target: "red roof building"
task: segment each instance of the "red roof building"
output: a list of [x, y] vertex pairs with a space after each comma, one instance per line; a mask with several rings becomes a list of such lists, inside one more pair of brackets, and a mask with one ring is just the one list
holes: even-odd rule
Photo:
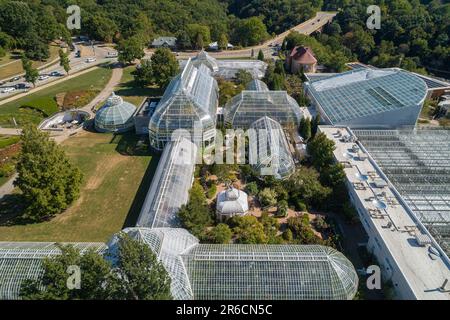
[[293, 73], [298, 73], [303, 67], [303, 72], [308, 73], [312, 73], [316, 72], [317, 60], [312, 52], [311, 48], [302, 46], [296, 46], [291, 52], [291, 54], [287, 57], [286, 61], [286, 65], [289, 70]]

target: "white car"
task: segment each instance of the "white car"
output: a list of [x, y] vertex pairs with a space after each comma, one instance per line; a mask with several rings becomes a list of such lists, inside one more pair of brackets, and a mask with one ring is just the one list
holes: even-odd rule
[[118, 53], [114, 51], [110, 52], [108, 52], [107, 55], [108, 58], [113, 58], [118, 57]]
[[5, 87], [7, 88], [3, 88], [1, 92], [4, 93], [8, 93], [12, 92], [16, 90], [14, 87]]
[[89, 63], [97, 61], [96, 60], [96, 58], [95, 57], [91, 57], [86, 59], [86, 63]]
[[38, 78], [39, 81], [42, 81], [47, 79], [50, 77], [47, 75], [40, 75]]

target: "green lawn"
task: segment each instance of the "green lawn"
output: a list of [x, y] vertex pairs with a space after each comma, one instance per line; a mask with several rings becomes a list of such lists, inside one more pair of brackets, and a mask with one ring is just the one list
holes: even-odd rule
[[[24, 72], [20, 58], [20, 52], [17, 52], [17, 54], [8, 54], [4, 57], [0, 59], [0, 75], [1, 73], [0, 79], [8, 78]], [[33, 67], [38, 68], [50, 62], [57, 58], [60, 47], [56, 45], [50, 45], [49, 48], [50, 57], [45, 61], [33, 61]], [[13, 61], [13, 63], [8, 63]]]
[[136, 86], [134, 82], [134, 77], [132, 74], [136, 67], [132, 65], [125, 68], [124, 69], [120, 84], [115, 88], [115, 93], [120, 96], [122, 96], [124, 100], [133, 104], [138, 108], [145, 98], [151, 96], [160, 96], [163, 92], [159, 88], [155, 87], [146, 87], [144, 88]]
[[13, 101], [0, 106], [0, 126], [6, 127], [10, 127], [14, 126], [12, 118], [15, 118], [19, 126], [28, 121], [37, 124], [44, 118], [43, 113], [35, 109], [25, 108], [21, 108], [21, 106], [27, 105], [37, 100], [48, 99], [54, 99], [55, 95], [62, 92], [78, 91], [83, 90], [102, 90], [111, 77], [112, 70], [106, 67], [103, 68], [96, 69], [87, 73], [47, 88], [19, 99]]
[[[151, 156], [149, 151], [145, 148], [137, 149], [136, 144], [136, 136], [132, 134], [117, 136], [114, 140], [112, 134], [102, 134], [87, 132], [83, 132], [78, 135], [67, 140], [64, 144], [67, 153], [74, 163], [80, 167], [84, 174], [84, 179], [80, 197], [68, 210], [47, 222], [24, 225], [12, 225], [4, 215], [3, 219], [0, 211], [0, 241], [107, 241], [113, 233], [120, 231], [125, 226], [132, 226], [135, 222], [157, 166], [159, 156]], [[0, 208], [6, 208], [5, 203], [0, 203]]]

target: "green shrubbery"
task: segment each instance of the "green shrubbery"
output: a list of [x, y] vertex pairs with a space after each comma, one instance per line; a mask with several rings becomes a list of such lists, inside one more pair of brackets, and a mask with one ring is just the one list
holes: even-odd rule
[[0, 137], [0, 149], [7, 147], [16, 143], [20, 141], [20, 137], [18, 136], [8, 136], [4, 137]]

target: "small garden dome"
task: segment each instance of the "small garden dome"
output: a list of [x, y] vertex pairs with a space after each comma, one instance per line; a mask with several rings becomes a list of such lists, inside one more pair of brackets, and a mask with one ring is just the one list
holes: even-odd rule
[[97, 131], [102, 132], [122, 132], [127, 131], [133, 128], [134, 126], [133, 116], [136, 111], [136, 107], [132, 104], [125, 101], [119, 96], [112, 93], [105, 103], [97, 112], [95, 116], [95, 127]]

